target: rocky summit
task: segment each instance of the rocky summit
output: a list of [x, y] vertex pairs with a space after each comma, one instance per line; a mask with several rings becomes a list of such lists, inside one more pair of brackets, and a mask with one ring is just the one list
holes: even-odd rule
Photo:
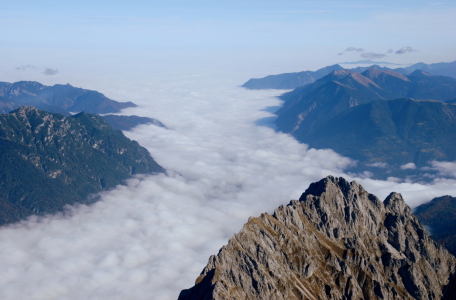
[[272, 215], [266, 213], [257, 218], [251, 218], [217, 255], [212, 256], [193, 287], [180, 293], [179, 300], [196, 299], [441, 299], [445, 288], [456, 269], [456, 258], [444, 248], [433, 241], [407, 205], [400, 194], [392, 193], [382, 202], [356, 182], [348, 182], [344, 179], [330, 176], [316, 183], [312, 183], [299, 199], [277, 208]]

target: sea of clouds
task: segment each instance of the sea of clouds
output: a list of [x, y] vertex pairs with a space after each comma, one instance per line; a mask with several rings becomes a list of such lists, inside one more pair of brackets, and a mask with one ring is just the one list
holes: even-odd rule
[[[274, 132], [272, 112], [281, 103], [275, 96], [284, 91], [251, 91], [238, 87], [242, 83], [205, 75], [181, 76], [173, 75], [166, 78], [156, 78], [135, 83], [130, 88], [111, 86], [110, 95], [116, 95], [118, 100], [133, 100], [139, 107], [126, 110], [124, 114], [134, 114], [156, 118], [166, 125], [167, 129], [151, 125], [142, 125], [125, 134], [148, 149], [157, 162], [168, 170], [167, 174], [138, 176], [113, 190], [102, 193], [100, 201], [90, 206], [71, 207], [62, 214], [41, 218], [32, 218], [24, 222], [0, 229], [0, 299], [176, 299], [181, 290], [192, 286], [211, 254], [216, 254], [234, 233], [240, 230], [249, 217], [265, 212], [271, 213], [277, 207], [299, 197], [309, 184], [331, 174], [357, 180], [370, 192], [383, 199], [392, 191], [401, 192], [412, 207], [437, 196], [455, 193], [455, 181], [451, 175], [428, 184], [374, 180], [362, 175], [346, 175], [343, 170], [355, 162], [330, 150], [315, 150], [296, 142], [290, 135]], [[442, 173], [453, 175], [450, 164], [433, 164], [434, 168], [442, 167]]]

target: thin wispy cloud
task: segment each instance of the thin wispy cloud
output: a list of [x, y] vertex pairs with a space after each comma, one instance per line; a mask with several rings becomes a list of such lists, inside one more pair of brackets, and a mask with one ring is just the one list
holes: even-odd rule
[[24, 65], [17, 67], [16, 66], [16, 70], [19, 70], [24, 71], [28, 69], [36, 69], [36, 67], [35, 66], [31, 64], [26, 64], [28, 65]]
[[377, 163], [367, 164], [367, 166], [381, 168], [387, 168], [388, 166], [388, 164], [383, 162], [375, 162]]
[[377, 59], [382, 58], [387, 56], [384, 54], [377, 53], [371, 52], [367, 52], [365, 53], [361, 53], [360, 56], [366, 59]]
[[412, 52], [416, 52], [418, 51], [409, 46], [406, 46], [401, 48], [398, 50], [394, 52], [397, 54], [402, 54]]
[[352, 51], [359, 52], [363, 52], [364, 50], [363, 48], [349, 47], [347, 47], [346, 50], [343, 51], [350, 52], [354, 52]]
[[59, 73], [58, 69], [46, 68], [43, 72], [44, 76], [45, 75], [51, 76], [56, 74]]

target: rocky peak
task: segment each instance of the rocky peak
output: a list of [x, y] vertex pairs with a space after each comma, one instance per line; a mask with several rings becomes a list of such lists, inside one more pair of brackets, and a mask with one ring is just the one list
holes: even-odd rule
[[32, 96], [36, 95], [36, 93], [44, 88], [45, 87], [41, 84], [37, 82], [33, 81], [20, 81], [18, 82], [12, 83], [8, 83], [1, 88], [0, 89], [0, 95], [5, 96], [15, 96], [28, 95]]
[[12, 111], [11, 114], [14, 114], [19, 115], [25, 117], [27, 117], [32, 114], [37, 114], [39, 110], [36, 108], [32, 106], [29, 106], [25, 105], [23, 106], [22, 106], [17, 109]]
[[456, 269], [456, 259], [443, 248], [432, 241], [399, 194], [391, 193], [383, 203], [355, 181], [349, 182], [344, 179], [330, 176], [310, 185], [300, 198], [278, 208], [270, 215], [266, 213], [257, 218], [251, 218], [217, 255], [212, 256], [193, 287], [180, 293], [179, 299], [407, 299], [441, 299], [443, 287], [448, 283], [449, 277]]
[[418, 69], [408, 75], [410, 76], [425, 77], [431, 76], [435, 76], [437, 75], [433, 75], [424, 71], [420, 69]]
[[320, 81], [326, 82], [329, 81], [338, 81], [355, 72], [352, 71], [347, 69], [342, 69], [340, 70], [335, 70], [329, 74], [323, 77], [322, 77]]
[[336, 70], [330, 73], [330, 75], [337, 76], [346, 76], [354, 72], [352, 71], [347, 69], [344, 69], [340, 70]]
[[389, 212], [396, 215], [406, 215], [411, 216], [412, 212], [410, 208], [405, 202], [402, 197], [402, 195], [398, 193], [393, 192], [389, 194], [389, 196], [384, 200], [385, 209]]
[[405, 81], [410, 81], [405, 75], [395, 72], [391, 70], [381, 70], [377, 68], [369, 68], [369, 69], [363, 72], [362, 75], [368, 78], [373, 80], [377, 79], [381, 77], [388, 77], [393, 76], [391, 77], [396, 77]]
[[355, 72], [354, 72], [348, 76], [346, 80], [348, 79], [353, 80], [362, 85], [366, 87], [373, 86], [377, 88], [380, 88], [375, 82], [359, 73]]
[[370, 194], [360, 185], [355, 181], [350, 183], [343, 178], [337, 178], [329, 176], [316, 183], [312, 183], [309, 188], [300, 196], [301, 205], [306, 207], [306, 212], [307, 216], [319, 230], [326, 232], [328, 236], [337, 239], [343, 236], [350, 235], [360, 227], [368, 228], [372, 234], [376, 233], [378, 224], [381, 220], [384, 209], [382, 202], [376, 197]]

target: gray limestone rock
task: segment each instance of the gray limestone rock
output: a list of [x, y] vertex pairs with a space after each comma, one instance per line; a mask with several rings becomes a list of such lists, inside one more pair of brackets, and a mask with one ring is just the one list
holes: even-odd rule
[[344, 179], [330, 176], [316, 183], [312, 183], [298, 201], [292, 200], [288, 205], [277, 208], [273, 215], [263, 214], [257, 218], [250, 218], [241, 231], [235, 235], [217, 254], [212, 256], [193, 287], [180, 293], [179, 300], [198, 299], [387, 299], [441, 299], [443, 289], [456, 269], [456, 259], [445, 249], [432, 240], [399, 194], [391, 193], [383, 203], [356, 182], [348, 182]]

